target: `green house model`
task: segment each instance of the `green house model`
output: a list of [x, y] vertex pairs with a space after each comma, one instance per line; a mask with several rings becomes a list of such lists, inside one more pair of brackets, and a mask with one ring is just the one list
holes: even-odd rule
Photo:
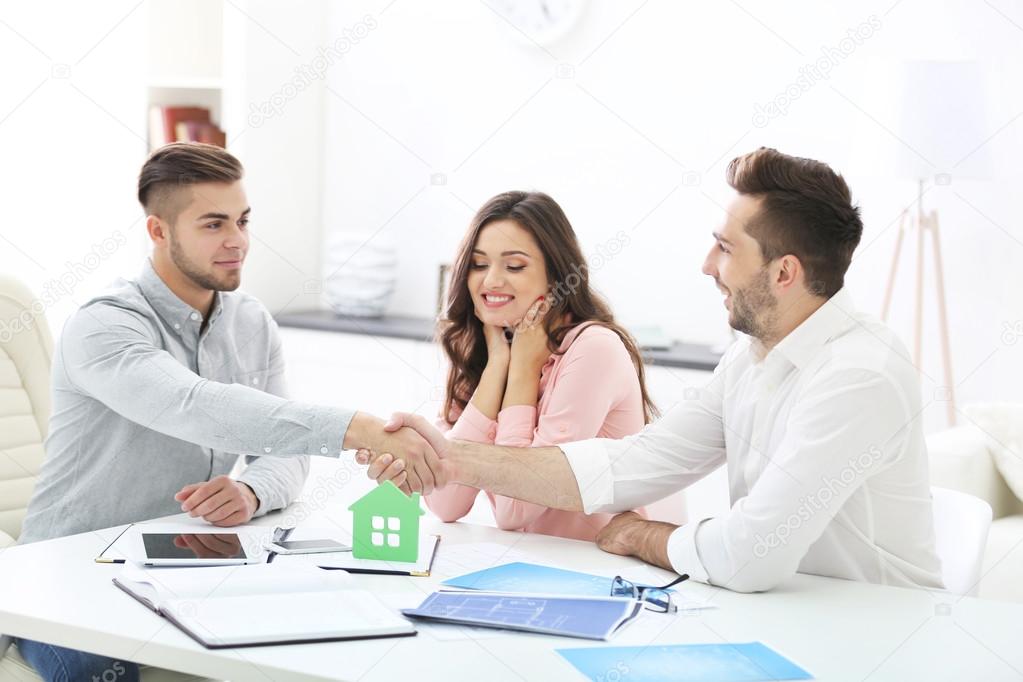
[[355, 558], [407, 562], [416, 562], [418, 558], [420, 516], [425, 514], [420, 505], [420, 493], [415, 493], [409, 498], [390, 481], [386, 481], [350, 505], [349, 510], [353, 512], [352, 553]]

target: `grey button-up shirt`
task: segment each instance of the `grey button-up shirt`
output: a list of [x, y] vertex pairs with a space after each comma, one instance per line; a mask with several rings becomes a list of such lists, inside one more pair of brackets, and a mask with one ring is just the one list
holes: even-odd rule
[[345, 432], [355, 411], [296, 402], [285, 398], [284, 367], [277, 326], [259, 300], [240, 292], [217, 293], [205, 329], [202, 314], [173, 295], [148, 262], [136, 281], [118, 280], [109, 291], [89, 301], [67, 321], [57, 347], [52, 370], [52, 410], [45, 459], [24, 521], [20, 542], [27, 543], [181, 512], [173, 496], [182, 486], [230, 472], [239, 456], [245, 455], [247, 466], [239, 478], [252, 488], [260, 502], [258, 514], [284, 507], [299, 494], [308, 472], [308, 455], [339, 456]]

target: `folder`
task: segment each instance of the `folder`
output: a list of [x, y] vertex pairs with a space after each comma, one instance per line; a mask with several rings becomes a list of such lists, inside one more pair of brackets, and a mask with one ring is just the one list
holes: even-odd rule
[[433, 621], [460, 625], [504, 629], [598, 640], [607, 640], [638, 615], [643, 609], [642, 602], [631, 598], [516, 594], [511, 593], [442, 591], [433, 593], [417, 608], [401, 610], [406, 616]]
[[[393, 575], [420, 577], [430, 576], [441, 535], [426, 535], [420, 543], [418, 560], [413, 563], [364, 559], [359, 559], [352, 556], [351, 552], [338, 552], [289, 555], [276, 554], [267, 560], [289, 566], [295, 565], [316, 566], [323, 569], [331, 569], [344, 570], [350, 573]], [[297, 539], [292, 534], [289, 539]]]
[[315, 567], [261, 564], [242, 567], [220, 567], [143, 569], [128, 563], [119, 576], [113, 578], [114, 584], [144, 605], [168, 620], [206, 648], [221, 648], [406, 636], [416, 635], [414, 625], [364, 590], [354, 589], [351, 577], [343, 572], [323, 571]]

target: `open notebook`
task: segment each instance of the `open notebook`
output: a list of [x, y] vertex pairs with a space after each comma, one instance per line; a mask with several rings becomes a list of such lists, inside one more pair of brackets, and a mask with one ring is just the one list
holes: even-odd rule
[[286, 566], [275, 563], [245, 566], [145, 569], [129, 564], [113, 581], [115, 585], [170, 621], [206, 648], [215, 648], [416, 635], [411, 623], [364, 590], [353, 589], [351, 576], [339, 571], [326, 571], [310, 566]]

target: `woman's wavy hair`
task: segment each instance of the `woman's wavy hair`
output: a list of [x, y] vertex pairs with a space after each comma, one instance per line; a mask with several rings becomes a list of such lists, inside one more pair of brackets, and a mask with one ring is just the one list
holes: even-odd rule
[[[548, 195], [538, 192], [511, 191], [494, 196], [482, 206], [473, 219], [460, 247], [452, 270], [445, 312], [438, 324], [438, 338], [450, 362], [443, 413], [449, 424], [464, 409], [478, 385], [487, 360], [487, 348], [482, 324], [477, 316], [467, 284], [475, 246], [482, 229], [494, 221], [511, 220], [532, 234], [543, 254], [548, 280], [551, 284], [550, 293], [545, 299], [543, 324], [547, 334], [549, 350], [556, 355], [567, 333], [577, 325], [590, 323], [604, 326], [617, 334], [631, 357], [639, 379], [646, 423], [659, 414], [647, 391], [643, 361], [635, 340], [615, 319], [607, 303], [590, 287], [588, 267], [570, 223], [560, 206]], [[563, 323], [566, 314], [570, 315], [568, 324]]]

